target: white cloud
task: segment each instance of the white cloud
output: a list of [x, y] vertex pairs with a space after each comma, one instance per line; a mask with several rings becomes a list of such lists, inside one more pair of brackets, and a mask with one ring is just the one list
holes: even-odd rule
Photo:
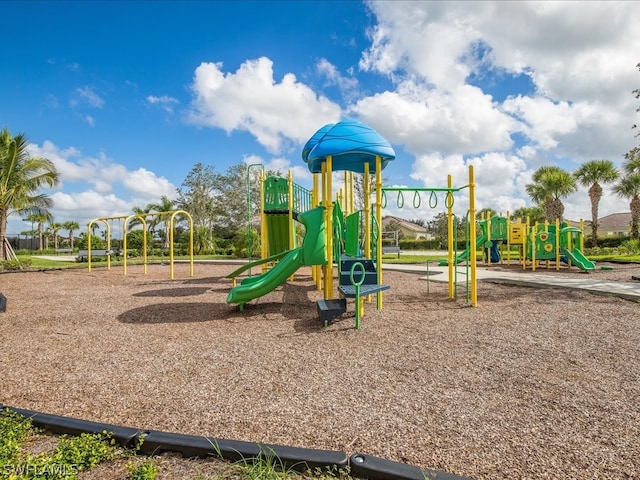
[[129, 191], [143, 198], [148, 199], [148, 202], [157, 201], [163, 196], [171, 199], [176, 197], [175, 187], [164, 177], [159, 177], [154, 173], [144, 168], [139, 169], [127, 172], [126, 176], [122, 180], [122, 184]]
[[343, 76], [338, 70], [337, 67], [324, 58], [321, 58], [316, 64], [316, 71], [325, 78], [325, 86], [337, 86], [346, 99], [354, 98], [357, 93], [359, 87], [359, 83], [357, 78], [353, 76], [353, 71], [351, 71], [351, 76], [347, 77]]
[[463, 85], [449, 91], [432, 89], [408, 81], [402, 84], [393, 92], [384, 92], [361, 100], [352, 107], [352, 112], [375, 128], [392, 143], [404, 145], [412, 154], [418, 154], [437, 151], [444, 154], [457, 153], [477, 153], [493, 150], [504, 150], [510, 148], [512, 144], [510, 133], [515, 128], [516, 122], [509, 116], [500, 111], [492, 102], [491, 98], [475, 86]]
[[73, 220], [85, 225], [89, 220], [100, 217], [124, 215], [132, 211], [133, 206], [143, 206], [149, 203], [159, 201], [163, 195], [173, 199], [176, 195], [175, 186], [164, 177], [159, 177], [154, 173], [144, 168], [130, 170], [124, 165], [115, 162], [102, 153], [95, 157], [85, 156], [75, 147], [61, 148], [49, 141], [45, 141], [42, 146], [30, 143], [28, 150], [30, 155], [48, 158], [53, 162], [60, 175], [60, 185], [50, 195], [53, 201], [52, 213], [57, 222], [62, 223], [69, 220]]
[[273, 78], [273, 62], [264, 56], [256, 60], [249, 60], [243, 63], [235, 73], [223, 73], [221, 63], [204, 62], [196, 69], [192, 86], [193, 98], [189, 121], [197, 125], [221, 128], [230, 133], [235, 130], [247, 131], [270, 152], [277, 154], [285, 150], [289, 143], [302, 144], [317, 130], [318, 126], [339, 120], [341, 112], [340, 107], [322, 95], [318, 95], [307, 86], [297, 81], [296, 76], [288, 72], [279, 83]]
[[95, 108], [103, 108], [105, 101], [95, 92], [93, 87], [89, 86], [84, 86], [75, 89], [73, 93], [69, 104], [73, 107], [79, 107], [81, 106]]
[[169, 113], [172, 113], [175, 105], [179, 104], [179, 101], [175, 98], [167, 95], [159, 96], [150, 95], [146, 97], [146, 101], [151, 105], [157, 106]]

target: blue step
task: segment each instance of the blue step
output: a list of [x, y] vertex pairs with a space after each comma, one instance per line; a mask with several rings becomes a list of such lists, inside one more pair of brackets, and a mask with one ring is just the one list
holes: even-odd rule
[[[389, 289], [391, 286], [382, 284], [364, 285], [364, 284], [360, 286], [360, 296], [363, 296], [375, 293]], [[356, 287], [353, 285], [340, 285], [338, 288], [341, 293], [347, 298], [356, 298]]]
[[[355, 263], [359, 263], [363, 265], [364, 269], [365, 278], [362, 285], [374, 285], [378, 283], [378, 276], [375, 264], [371, 259], [366, 258], [342, 257], [340, 264], [339, 281], [339, 285], [351, 285], [350, 275], [351, 269]], [[360, 267], [356, 267], [354, 274], [354, 278], [357, 282], [362, 276], [362, 270]]]

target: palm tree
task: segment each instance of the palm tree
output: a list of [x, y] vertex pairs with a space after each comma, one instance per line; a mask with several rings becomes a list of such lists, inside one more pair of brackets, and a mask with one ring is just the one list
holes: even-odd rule
[[561, 199], [569, 195], [577, 190], [576, 181], [572, 175], [559, 167], [555, 166], [542, 166], [532, 176], [533, 183], [526, 185], [525, 188], [528, 194], [534, 202], [543, 206], [546, 220], [553, 223], [557, 219], [562, 220], [564, 212], [564, 206]]
[[639, 227], [640, 221], [640, 173], [632, 173], [620, 179], [613, 189], [616, 194], [620, 197], [630, 199], [631, 221], [631, 235], [633, 239], [640, 239], [640, 233]]
[[58, 244], [59, 236], [58, 232], [63, 228], [62, 224], [55, 222], [51, 222], [48, 228], [50, 231], [53, 238], [54, 244], [54, 249], [58, 249]]
[[624, 155], [625, 161], [623, 167], [627, 173], [640, 172], [640, 147], [635, 147]]
[[[136, 206], [132, 208], [133, 214], [138, 215], [144, 219], [148, 230], [150, 227], [149, 222], [146, 222], [146, 216], [150, 211], [149, 206], [142, 208]], [[141, 219], [136, 216], [129, 221], [128, 226], [128, 230], [132, 230], [134, 226], [139, 225], [143, 223]]]
[[62, 226], [63, 229], [68, 230], [68, 237], [70, 244], [70, 246], [73, 250], [74, 246], [74, 232], [75, 230], [79, 230], [80, 226], [79, 226], [78, 222], [72, 221], [66, 221]]
[[618, 173], [613, 163], [609, 160], [591, 160], [581, 165], [573, 174], [578, 183], [585, 187], [589, 187], [588, 192], [591, 204], [591, 210], [592, 246], [597, 248], [598, 228], [598, 209], [603, 190], [600, 183], [609, 183], [614, 181], [618, 178]]
[[[147, 205], [147, 209], [151, 212], [169, 212], [173, 210], [176, 202], [163, 195], [158, 203], [152, 203]], [[169, 246], [169, 231], [170, 215], [166, 214], [158, 215], [157, 220], [162, 222], [164, 231], [163, 248], [168, 250]]]
[[37, 228], [39, 243], [39, 250], [43, 250], [44, 246], [44, 225], [49, 222], [53, 222], [53, 216], [47, 209], [42, 209], [36, 213], [32, 213], [26, 217], [27, 221], [30, 221], [37, 224]]
[[58, 182], [59, 175], [53, 162], [45, 158], [30, 157], [27, 151], [28, 140], [22, 133], [12, 137], [8, 129], [4, 128], [0, 133], [0, 261], [8, 258], [6, 232], [8, 217], [13, 213], [38, 213], [50, 207], [52, 203], [50, 197], [37, 191], [44, 186], [54, 187]]

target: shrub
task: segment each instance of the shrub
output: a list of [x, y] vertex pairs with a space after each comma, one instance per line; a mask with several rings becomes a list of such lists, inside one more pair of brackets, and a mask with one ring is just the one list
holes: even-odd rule
[[31, 267], [31, 259], [24, 259], [22, 260], [6, 260], [2, 261], [1, 266], [2, 264], [2, 270], [9, 271], [15, 271], [20, 270]]

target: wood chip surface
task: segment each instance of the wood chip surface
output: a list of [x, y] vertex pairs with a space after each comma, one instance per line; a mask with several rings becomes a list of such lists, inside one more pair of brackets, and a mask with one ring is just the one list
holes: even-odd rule
[[[169, 266], [150, 265], [145, 276], [141, 266], [129, 266], [126, 277], [120, 267], [0, 274], [0, 290], [7, 298], [7, 311], [0, 314], [0, 404], [113, 424], [222, 438], [364, 453], [478, 479], [609, 479], [640, 478], [640, 305], [626, 300], [574, 290], [479, 284], [479, 308], [468, 307], [463, 289], [456, 300], [447, 299], [447, 283], [427, 282], [417, 273], [385, 272], [383, 281], [392, 287], [383, 294], [383, 310], [367, 302], [361, 330], [354, 330], [353, 300], [346, 315], [324, 330], [319, 323], [315, 303], [322, 296], [304, 267], [291, 282], [248, 304], [243, 312], [224, 302], [232, 283], [223, 277], [238, 265], [196, 264], [194, 277], [189, 278], [188, 265], [176, 264], [175, 279], [169, 280]], [[640, 274], [640, 265], [625, 265], [591, 273], [594, 278], [630, 281], [630, 275]], [[578, 271], [540, 270], [540, 274], [583, 275]]]

